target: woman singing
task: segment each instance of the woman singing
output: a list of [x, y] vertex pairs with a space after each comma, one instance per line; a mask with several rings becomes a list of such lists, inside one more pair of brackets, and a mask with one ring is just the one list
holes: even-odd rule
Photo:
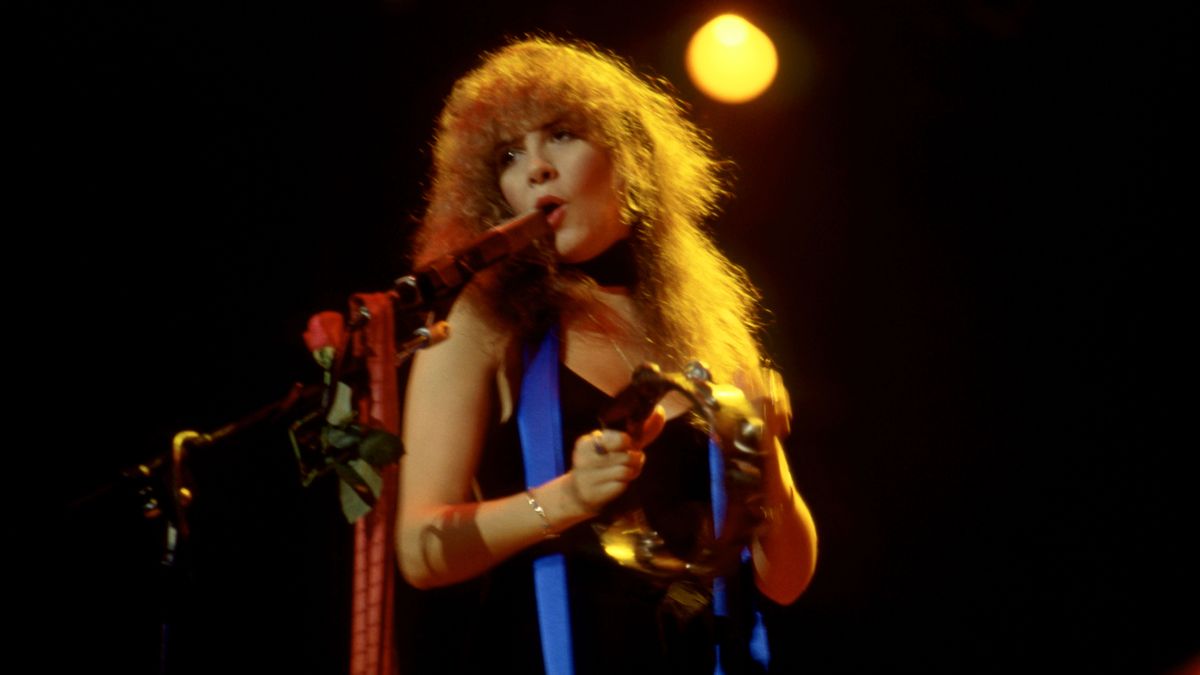
[[[686, 597], [603, 556], [590, 522], [622, 493], [652, 485], [659, 501], [704, 502], [708, 491], [704, 433], [691, 423], [686, 400], [669, 396], [634, 434], [598, 429], [598, 415], [630, 381], [634, 366], [648, 360], [673, 373], [695, 358], [707, 363], [715, 381], [736, 384], [761, 406], [767, 429], [764, 480], [765, 525], [751, 545], [754, 586], [775, 603], [792, 603], [810, 582], [816, 562], [814, 523], [792, 480], [779, 439], [787, 430], [786, 394], [772, 393], [755, 336], [756, 295], [744, 274], [721, 254], [701, 228], [723, 194], [722, 170], [703, 134], [682, 117], [680, 104], [657, 85], [636, 75], [621, 61], [586, 45], [539, 38], [517, 42], [491, 54], [455, 85], [437, 124], [428, 210], [416, 243], [418, 265], [516, 214], [549, 207], [552, 236], [475, 279], [450, 310], [451, 339], [421, 353], [413, 363], [405, 408], [397, 546], [402, 573], [412, 586], [426, 590], [472, 580], [472, 605], [455, 624], [439, 657], [448, 671], [541, 672], [543, 658], [530, 564], [546, 551], [562, 552], [566, 561], [575, 672], [713, 672], [716, 637], [709, 599]], [[516, 411], [525, 372], [523, 353], [548, 339], [556, 340], [565, 473], [538, 484], [526, 485]]]

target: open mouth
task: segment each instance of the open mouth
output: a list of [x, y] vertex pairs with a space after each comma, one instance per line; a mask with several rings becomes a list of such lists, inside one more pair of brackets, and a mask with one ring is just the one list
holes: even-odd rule
[[540, 209], [547, 215], [563, 204], [564, 200], [555, 196], [547, 195], [538, 199], [535, 205], [537, 209]]
[[565, 212], [563, 208], [563, 201], [556, 197], [550, 196], [546, 196], [539, 199], [536, 204], [536, 208], [540, 209], [545, 215], [548, 223], [553, 227], [557, 228], [565, 216]]

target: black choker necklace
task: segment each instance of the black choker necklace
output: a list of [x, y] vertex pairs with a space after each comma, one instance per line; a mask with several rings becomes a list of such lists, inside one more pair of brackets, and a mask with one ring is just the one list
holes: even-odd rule
[[627, 237], [616, 242], [601, 254], [580, 263], [559, 263], [560, 272], [575, 271], [590, 277], [601, 286], [619, 286], [631, 288], [636, 284], [638, 277], [636, 259], [630, 239]]

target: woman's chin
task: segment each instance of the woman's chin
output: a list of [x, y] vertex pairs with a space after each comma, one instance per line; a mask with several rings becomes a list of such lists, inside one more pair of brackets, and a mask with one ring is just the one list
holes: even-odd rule
[[555, 241], [555, 249], [560, 262], [575, 265], [585, 263], [601, 255], [624, 237], [617, 238], [612, 240], [600, 240], [589, 238], [579, 239], [569, 236], [563, 237], [561, 232]]
[[586, 242], [581, 242], [570, 236], [563, 237], [561, 231], [555, 242], [555, 249], [560, 262], [571, 264], [576, 264], [587, 261], [599, 253], [598, 251], [592, 251], [590, 247], [586, 246]]
[[580, 250], [560, 250], [558, 256], [561, 263], [572, 265], [577, 265], [585, 263], [599, 256], [604, 251]]

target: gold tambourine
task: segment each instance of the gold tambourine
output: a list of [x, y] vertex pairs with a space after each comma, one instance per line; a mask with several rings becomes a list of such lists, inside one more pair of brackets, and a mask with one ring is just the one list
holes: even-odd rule
[[[656, 364], [643, 364], [634, 371], [631, 384], [618, 394], [614, 403], [601, 417], [602, 426], [626, 430], [639, 427], [662, 398], [672, 392], [679, 392], [692, 404], [692, 412], [705, 426], [710, 438], [720, 449], [720, 479], [724, 494], [723, 517], [715, 529], [712, 515], [698, 519], [696, 540], [683, 547], [678, 542], [668, 541], [653, 528], [642, 505], [619, 499], [619, 511], [594, 526], [604, 551], [619, 564], [665, 580], [688, 579], [705, 580], [730, 573], [738, 566], [742, 554], [764, 521], [762, 481], [764, 423], [740, 389], [732, 385], [714, 384], [707, 368], [699, 362], [691, 362], [682, 373], [663, 374]], [[709, 461], [706, 453], [696, 461]], [[690, 552], [679, 554], [681, 548], [688, 548]]]

